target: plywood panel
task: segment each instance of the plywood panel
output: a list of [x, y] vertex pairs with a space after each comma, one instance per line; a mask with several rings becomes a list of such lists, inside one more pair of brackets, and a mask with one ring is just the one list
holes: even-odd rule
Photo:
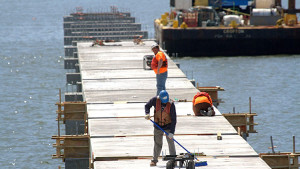
[[[137, 79], [156, 78], [156, 76], [154, 72], [140, 68], [141, 69], [135, 69], [115, 70], [82, 70], [81, 72], [81, 76], [83, 80], [102, 79], [112, 79], [116, 78]], [[186, 78], [186, 77], [180, 69], [169, 69], [168, 74], [168, 78]]]
[[[87, 109], [89, 118], [102, 118], [121, 117], [139, 117], [144, 116], [144, 107], [146, 103], [134, 103], [129, 104], [88, 104]], [[177, 115], [189, 115], [187, 114], [193, 115], [192, 104], [192, 102], [173, 102], [175, 103], [176, 111]], [[216, 114], [217, 116], [222, 114], [216, 109], [215, 108]], [[150, 111], [152, 115], [153, 112], [153, 108]]]
[[[90, 119], [103, 118], [124, 117], [143, 117], [144, 115], [144, 107], [146, 103], [136, 103], [122, 104], [118, 103], [120, 104], [89, 104], [87, 107], [88, 115]], [[177, 115], [193, 115], [192, 104], [191, 102], [173, 102], [175, 103], [176, 111]], [[216, 116], [221, 116], [221, 113], [215, 107]], [[153, 108], [151, 108], [150, 112], [153, 113]]]
[[96, 53], [128, 53], [129, 56], [131, 52], [132, 53], [151, 53], [151, 47], [139, 46], [116, 46], [110, 45], [112, 46], [102, 46], [90, 47], [80, 48], [80, 53], [87, 53], [91, 54]]
[[[143, 59], [141, 58], [138, 60], [126, 60], [122, 58], [114, 58], [114, 60], [113, 61], [112, 58], [109, 60], [102, 60], [94, 61], [88, 60], [90, 61], [81, 61], [80, 66], [80, 70], [102, 70], [117, 69], [121, 70], [128, 69], [143, 69]], [[176, 63], [170, 62], [168, 64], [168, 69], [177, 69]], [[152, 73], [155, 73], [148, 67], [146, 68], [150, 70], [146, 70], [149, 71]], [[140, 57], [142, 57], [141, 55]], [[172, 63], [174, 64], [171, 64]]]
[[[85, 91], [85, 101], [87, 101], [87, 103], [105, 103], [124, 102], [134, 102], [139, 103], [143, 102], [145, 103], [149, 101], [149, 99], [150, 99], [156, 95], [156, 89], [149, 89], [147, 90], [127, 90], [107, 91], [98, 91], [94, 90], [92, 91]], [[180, 99], [185, 99], [190, 100], [195, 94], [199, 90], [195, 89], [167, 89], [171, 99], [175, 100], [175, 98]]]
[[[89, 133], [91, 137], [119, 136], [125, 136], [148, 135], [153, 135], [153, 124], [150, 120], [145, 120], [143, 116], [138, 118], [111, 118], [93, 119], [89, 119], [89, 127], [90, 131]], [[211, 117], [203, 116], [178, 116], [177, 121], [175, 135], [201, 134], [216, 134], [219, 132], [223, 134], [237, 134], [236, 130], [232, 127], [228, 121], [221, 116], [215, 116]]]
[[101, 63], [103, 61], [107, 61], [116, 62], [121, 61], [121, 60], [130, 62], [133, 61], [142, 61], [144, 55], [153, 55], [153, 52], [150, 52], [150, 51], [146, 53], [130, 53], [132, 54], [124, 53], [85, 53], [81, 52], [78, 54], [80, 62], [81, 63], [87, 62], [88, 61], [92, 61]]
[[[114, 42], [114, 43], [112, 42], [106, 43], [105, 42], [106, 46], [97, 46], [94, 48], [101, 48], [112, 47], [112, 46], [121, 48], [122, 47], [126, 48], [127, 47], [145, 48], [147, 48], [151, 49], [151, 47], [153, 44], [157, 44], [152, 40], [143, 40], [144, 44], [145, 45], [135, 45], [133, 42], [133, 40], [123, 40], [119, 42]], [[91, 46], [92, 42], [79, 42], [81, 43], [77, 43], [77, 45], [79, 48], [83, 48], [83, 49], [87, 48]]]
[[[209, 158], [203, 157], [205, 158], [200, 158], [200, 161], [207, 161], [208, 166], [202, 166], [197, 168], [210, 169], [262, 169], [269, 169], [270, 167], [263, 161], [258, 157], [254, 157], [232, 158], [225, 157], [219, 158]], [[165, 168], [166, 166], [166, 161], [162, 161], [160, 158], [159, 161], [155, 167], [151, 167], [149, 166], [150, 162], [150, 159], [135, 159], [134, 160], [130, 160], [108, 161], [95, 161], [94, 164], [94, 168], [97, 169], [108, 169], [106, 168], [115, 169], [152, 169]]]
[[[175, 136], [175, 139], [182, 145], [191, 152], [202, 152], [209, 156], [247, 156], [251, 155], [258, 156], [257, 154], [249, 144], [238, 135], [224, 135], [222, 140], [217, 140], [217, 136]], [[94, 154], [95, 158], [114, 157], [122, 158], [137, 157], [141, 157], [146, 156], [151, 157], [153, 152], [153, 136], [145, 136], [143, 137], [128, 137], [106, 138], [91, 138], [92, 151]], [[176, 154], [185, 153], [185, 150], [176, 144]], [[168, 146], [166, 141], [164, 137], [163, 151], [168, 150]]]
[[[84, 87], [84, 91], [99, 90], [132, 90], [137, 89], [139, 90], [156, 89], [156, 79], [152, 78], [154, 79], [142, 79], [144, 80], [138, 79], [117, 79], [97, 80], [83, 80], [82, 83]], [[184, 78], [168, 78], [166, 82], [166, 89], [193, 89], [195, 88], [192, 83], [188, 80]]]

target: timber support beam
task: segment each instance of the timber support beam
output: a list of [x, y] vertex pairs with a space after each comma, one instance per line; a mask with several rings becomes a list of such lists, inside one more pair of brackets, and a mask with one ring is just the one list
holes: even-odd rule
[[255, 123], [254, 122], [254, 116], [258, 116], [257, 115], [256, 113], [236, 113], [232, 114], [222, 114], [234, 128], [235, 128], [239, 135], [244, 137], [245, 140], [245, 136], [248, 137], [249, 135], [249, 133], [257, 133], [255, 129], [254, 131], [254, 126], [259, 124]]
[[273, 169], [277, 168], [292, 169], [297, 169], [300, 167], [299, 160], [300, 153], [260, 153], [259, 156]]

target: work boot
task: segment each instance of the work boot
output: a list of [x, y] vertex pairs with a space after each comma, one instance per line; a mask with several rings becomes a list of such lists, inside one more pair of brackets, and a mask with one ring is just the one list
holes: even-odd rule
[[151, 161], [150, 166], [150, 167], [155, 166], [156, 166], [156, 163], [158, 162]]
[[174, 161], [174, 167], [177, 167], [177, 163], [178, 162]]

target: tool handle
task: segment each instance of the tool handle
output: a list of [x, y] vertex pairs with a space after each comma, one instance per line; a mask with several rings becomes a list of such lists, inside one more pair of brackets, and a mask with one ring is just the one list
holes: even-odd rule
[[[156, 123], [154, 121], [150, 119], [150, 121], [154, 124], [168, 136], [170, 134], [168, 133], [164, 130]], [[178, 142], [177, 141], [177, 140], [173, 138], [174, 141], [180, 146], [188, 153], [191, 155], [193, 155], [192, 153], [191, 153], [184, 147]], [[195, 156], [194, 154], [194, 157], [197, 161], [199, 161]]]

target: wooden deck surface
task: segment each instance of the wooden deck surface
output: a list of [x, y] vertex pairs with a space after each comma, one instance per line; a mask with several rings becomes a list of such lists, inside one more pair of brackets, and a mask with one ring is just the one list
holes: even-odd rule
[[[120, 136], [130, 136], [149, 135], [153, 135], [153, 124], [149, 121], [144, 119], [143, 117], [139, 118], [111, 118], [91, 119], [89, 122], [92, 127], [94, 128], [90, 128], [90, 135], [93, 139], [93, 137]], [[198, 135], [208, 135], [215, 134], [215, 135], [219, 132], [223, 134], [236, 134], [235, 129], [230, 125], [226, 119], [221, 116], [213, 117], [207, 117], [185, 116], [178, 116], [176, 128], [176, 135], [183, 135], [187, 134]], [[141, 116], [143, 113], [141, 111]], [[114, 126], [113, 128], [110, 126]]]
[[[90, 151], [94, 158], [94, 168], [133, 169], [150, 168], [149, 165], [153, 150], [153, 124], [149, 121], [144, 119], [144, 106], [146, 102], [156, 94], [156, 79], [153, 70], [143, 70], [143, 55], [153, 55], [150, 46], [155, 43], [151, 41], [146, 41], [145, 45], [139, 46], [128, 40], [128, 42], [107, 43], [106, 46], [97, 46], [91, 47], [92, 42], [84, 42], [78, 43], [78, 52], [84, 97], [87, 102], [88, 120], [90, 139]], [[175, 139], [192, 152], [202, 152], [207, 156], [200, 156], [200, 160], [207, 161], [209, 165], [201, 168], [263, 168], [261, 169], [270, 168], [258, 156], [251, 146], [242, 138], [238, 134], [218, 110], [216, 116], [212, 117], [197, 117], [193, 116], [191, 100], [198, 90], [192, 85], [185, 75], [169, 57], [168, 80], [167, 78], [166, 87], [172, 100], [184, 99], [188, 102], [175, 102], [177, 117], [177, 123], [175, 135]], [[157, 167], [151, 168], [165, 168], [165, 161], [160, 161]], [[182, 148], [176, 145], [177, 154], [185, 152]], [[163, 151], [168, 152], [167, 144], [164, 137]], [[222, 133], [222, 140], [217, 140], [217, 133]], [[153, 115], [153, 109], [150, 114]]]
[[[204, 169], [262, 169], [269, 168], [267, 164], [261, 159], [256, 157], [246, 157], [235, 159], [237, 158], [219, 157], [210, 158], [212, 157], [208, 158], [202, 158], [199, 160], [203, 161], [207, 161], [208, 165], [206, 166], [197, 167], [195, 168]], [[133, 159], [131, 160], [124, 160], [114, 161], [113, 163], [110, 161], [96, 161], [94, 164], [95, 168], [100, 169], [121, 169], [119, 168], [126, 169], [131, 169], [135, 168], [140, 169], [164, 169], [166, 165], [166, 161], [160, 161], [157, 165], [156, 167], [150, 167], [149, 164], [149, 160], [151, 159]]]

